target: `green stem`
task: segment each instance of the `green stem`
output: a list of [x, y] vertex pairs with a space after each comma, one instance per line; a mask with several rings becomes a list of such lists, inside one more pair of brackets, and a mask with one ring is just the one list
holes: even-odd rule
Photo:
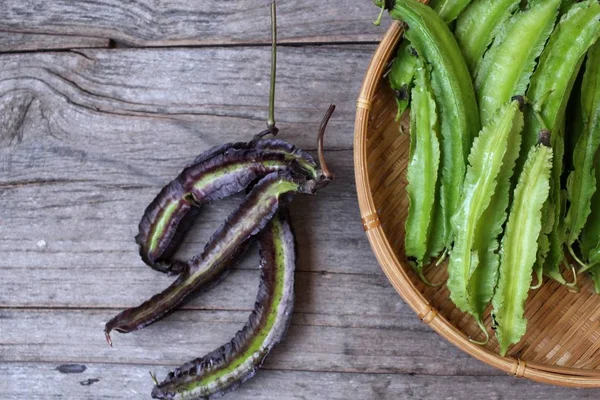
[[438, 259], [435, 264], [436, 267], [438, 267], [446, 260], [448, 252], [448, 248], [446, 247], [443, 252], [441, 256]]
[[476, 341], [471, 338], [469, 338], [469, 341], [475, 344], [483, 346], [487, 344], [489, 342], [490, 336], [489, 338], [489, 333], [486, 328], [482, 321], [477, 321], [478, 325], [482, 331], [485, 335], [485, 340], [483, 341]]
[[584, 272], [590, 269], [592, 265], [588, 265], [586, 264], [581, 260], [577, 257], [571, 245], [568, 245], [568, 250], [571, 256], [582, 268], [579, 272], [580, 273]]
[[573, 277], [573, 282], [567, 283], [564, 285], [569, 288], [569, 291], [577, 293], [581, 292], [580, 291], [579, 287], [577, 285], [578, 280], [578, 276], [576, 271], [574, 267], [571, 265], [569, 265], [571, 269]]
[[427, 286], [432, 287], [437, 287], [441, 286], [443, 282], [435, 283], [430, 282], [425, 276], [422, 270], [422, 265], [417, 271], [420, 278]]
[[536, 274], [537, 282], [535, 285], [531, 286], [530, 285], [530, 289], [535, 290], [539, 289], [542, 285], [543, 283], [543, 268], [540, 268], [538, 273], [537, 271]]
[[379, 14], [377, 18], [373, 23], [373, 25], [378, 26], [380, 26], [383, 15], [383, 14], [385, 11], [385, 2], [382, 2], [381, 9]]
[[152, 379], [155, 385], [158, 385], [159, 383], [156, 377], [155, 373], [154, 373], [151, 371], [149, 372]]
[[276, 66], [277, 52], [277, 34], [276, 11], [276, 2], [272, 0], [271, 7], [271, 34], [272, 38], [271, 55], [271, 69], [270, 82], [269, 105], [268, 117], [267, 126], [272, 132], [277, 132], [277, 128], [275, 126], [274, 107], [275, 101]]

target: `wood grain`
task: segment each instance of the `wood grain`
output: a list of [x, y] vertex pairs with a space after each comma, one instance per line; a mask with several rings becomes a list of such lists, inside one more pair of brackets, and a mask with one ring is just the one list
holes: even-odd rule
[[[0, 30], [8, 34], [15, 33], [87, 36], [113, 40], [117, 45], [147, 47], [152, 46], [184, 46], [250, 44], [269, 44], [270, 2], [262, 0], [209, 1], [201, 0], [171, 0], [167, 1], [139, 0], [73, 1], [5, 0], [0, 8]], [[340, 0], [332, 1], [305, 0], [300, 1], [280, 1], [278, 5], [279, 42], [287, 43], [376, 42], [382, 36], [390, 19], [385, 19], [382, 27], [376, 27], [371, 24], [379, 10], [369, 1]], [[30, 49], [32, 45], [23, 37], [21, 43], [22, 49]], [[73, 46], [65, 44], [65, 49]], [[14, 43], [13, 48], [20, 47]]]
[[[104, 338], [103, 325], [117, 310], [12, 310], [0, 310], [0, 316], [9, 323], [3, 331], [3, 340], [6, 347], [3, 358], [12, 362], [68, 363], [75, 359], [79, 363], [112, 363], [145, 364], [174, 367], [217, 348], [224, 343], [224, 338], [232, 337], [246, 322], [250, 311], [206, 311], [192, 310], [176, 312], [165, 320], [143, 330], [125, 335], [113, 334], [114, 348], [109, 348]], [[397, 318], [381, 325], [374, 315], [363, 320], [352, 315], [341, 321], [338, 314], [334, 316], [296, 312], [285, 340], [267, 359], [265, 366], [270, 369], [291, 371], [295, 370], [364, 373], [384, 373], [442, 375], [500, 375], [501, 373], [453, 350], [446, 342], [437, 338], [435, 333], [419, 322], [400, 325]], [[38, 327], [34, 332], [26, 328], [33, 324]], [[85, 347], [73, 346], [76, 342], [85, 343]], [[306, 304], [306, 300], [300, 299], [298, 305]]]
[[[351, 398], [374, 400], [417, 399], [463, 399], [467, 398], [544, 400], [549, 398], [572, 399], [594, 399], [597, 394], [592, 391], [558, 388], [549, 393], [548, 387], [505, 376], [486, 376], [468, 377], [391, 374], [369, 374], [263, 370], [259, 375], [225, 398], [238, 400], [313, 399], [344, 400]], [[86, 370], [80, 373], [60, 373], [58, 364], [9, 363], [0, 365], [0, 371], [5, 377], [8, 373], [14, 380], [0, 380], [0, 390], [12, 400], [42, 400], [64, 398], [65, 392], [75, 399], [148, 399], [152, 384], [148, 371], [155, 371], [159, 377], [168, 372], [166, 368], [149, 365], [85, 364]]]
[[27, 33], [5, 32], [0, 31], [0, 53], [5, 52], [32, 51], [45, 50], [75, 49], [82, 48], [104, 48], [109, 47], [110, 40], [106, 38], [99, 38], [83, 36], [58, 35], [54, 34], [35, 34]]
[[[168, 164], [179, 168], [207, 147], [228, 140], [243, 140], [264, 129], [267, 113], [270, 52], [268, 48], [245, 47], [239, 48], [78, 50], [76, 52], [11, 54], [0, 57], [0, 120], [0, 148], [20, 143], [17, 153], [15, 147], [6, 153], [16, 161], [21, 154], [33, 157], [27, 147], [70, 147], [81, 156], [110, 158], [116, 162], [127, 163], [139, 155], [152, 165], [156, 159], [170, 160]], [[326, 141], [327, 147], [348, 149], [352, 147], [352, 117], [354, 112], [355, 94], [361, 82], [353, 78], [358, 71], [365, 70], [374, 47], [370, 45], [331, 46], [281, 48], [278, 56], [276, 117], [282, 138], [293, 138], [297, 145], [313, 149], [316, 144], [316, 130], [323, 114], [332, 101], [338, 106], [331, 122]], [[156, 168], [140, 165], [135, 175], [138, 181], [156, 174]], [[11, 179], [26, 179], [29, 168], [13, 169], [8, 173]], [[140, 146], [154, 144], [151, 158], [138, 153]], [[174, 169], [164, 175], [172, 177]]]

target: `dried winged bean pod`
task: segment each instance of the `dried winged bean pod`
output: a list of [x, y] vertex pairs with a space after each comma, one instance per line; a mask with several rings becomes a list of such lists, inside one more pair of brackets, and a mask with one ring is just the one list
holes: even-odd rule
[[591, 212], [592, 198], [597, 189], [597, 185], [594, 166], [594, 161], [600, 145], [600, 41], [590, 48], [587, 58], [585, 72], [582, 83], [581, 94], [581, 101], [584, 123], [584, 127], [575, 146], [573, 157], [574, 170], [570, 173], [567, 183], [567, 191], [570, 204], [566, 219], [567, 236], [566, 243], [570, 253], [575, 257], [572, 246], [579, 236]]
[[261, 259], [261, 274], [259, 290], [254, 310], [244, 328], [237, 333], [231, 341], [212, 352], [202, 357], [189, 362], [171, 372], [162, 383], [158, 384], [152, 391], [152, 397], [160, 399], [192, 399], [217, 397], [235, 389], [239, 385], [252, 378], [272, 348], [283, 339], [291, 319], [294, 302], [294, 285], [295, 249], [294, 236], [288, 219], [281, 210], [263, 231], [258, 240]]
[[[463, 187], [463, 195], [461, 204], [452, 219], [455, 239], [449, 262], [447, 286], [451, 293], [450, 297], [457, 307], [475, 317], [482, 331], [488, 335], [484, 325], [481, 310], [486, 307], [477, 303], [482, 301], [481, 297], [487, 297], [495, 285], [495, 275], [493, 271], [474, 276], [474, 272], [480, 267], [480, 255], [488, 257], [489, 241], [496, 240], [503, 222], [504, 210], [490, 210], [501, 214], [494, 220], [481, 220], [490, 205], [498, 185], [498, 178], [502, 178], [502, 186], [505, 187], [510, 177], [509, 173], [502, 174], [503, 169], [512, 170], [512, 165], [503, 165], [506, 158], [516, 158], [519, 149], [508, 148], [509, 143], [515, 148], [515, 137], [519, 137], [522, 126], [522, 114], [523, 98], [517, 98], [501, 108], [494, 119], [482, 129], [481, 133], [474, 141], [469, 158], [469, 162]], [[485, 240], [481, 255], [475, 246], [478, 235], [477, 228], [484, 225], [484, 229], [493, 226], [494, 235]], [[476, 292], [470, 293], [470, 288], [475, 288], [487, 286], [486, 295]], [[491, 269], [486, 264], [485, 269]]]
[[[545, 206], [545, 214], [550, 220], [545, 225], [552, 222], [553, 226], [544, 229], [544, 233], [549, 233], [549, 255], [539, 255], [537, 259], [544, 260], [544, 272], [547, 276], [556, 277], [564, 257], [563, 247], [566, 239], [565, 230], [566, 226], [562, 223], [564, 215], [561, 211], [564, 201], [562, 197], [564, 193], [560, 190], [564, 153], [564, 136], [562, 128], [569, 96], [586, 52], [600, 36], [600, 4], [594, 0], [588, 0], [574, 5], [567, 14], [562, 17], [541, 56], [536, 70], [531, 79], [531, 84], [527, 94], [528, 99], [534, 103], [536, 110], [527, 109], [525, 113], [525, 124], [523, 132], [523, 148], [527, 149], [535, 143], [536, 132], [546, 128], [553, 132], [552, 139], [552, 147], [554, 155], [550, 197]], [[516, 171], [521, 170], [526, 154], [522, 153]]]
[[405, 22], [408, 26], [405, 36], [415, 48], [422, 59], [432, 67], [431, 77], [432, 89], [437, 108], [441, 135], [441, 170], [440, 205], [435, 212], [440, 212], [442, 224], [434, 229], [440, 233], [444, 245], [449, 246], [452, 240], [450, 219], [459, 205], [462, 184], [466, 168], [466, 161], [473, 139], [479, 131], [478, 108], [469, 72], [456, 41], [444, 21], [429, 7], [414, 0], [397, 1], [391, 0], [386, 2], [391, 17]]
[[238, 209], [233, 212], [210, 239], [201, 255], [195, 257], [188, 262], [188, 268], [165, 290], [139, 306], [123, 311], [106, 324], [105, 330], [108, 342], [111, 330], [126, 333], [143, 328], [168, 314], [193, 294], [205, 288], [227, 269], [251, 240], [260, 232], [273, 216], [281, 204], [288, 202], [295, 193], [315, 193], [315, 180], [303, 181], [293, 177], [289, 171], [271, 173], [262, 179], [252, 190]]
[[317, 143], [320, 165], [315, 179], [307, 180], [304, 172], [298, 165], [292, 164], [290, 169], [272, 173], [261, 179], [246, 197], [244, 201], [227, 219], [218, 229], [206, 245], [202, 254], [191, 259], [178, 279], [165, 290], [139, 306], [123, 311], [108, 322], [105, 327], [106, 340], [111, 344], [110, 333], [113, 329], [123, 333], [131, 332], [142, 328], [162, 318], [188, 299], [192, 294], [208, 288], [226, 272], [236, 258], [242, 253], [253, 238], [260, 232], [273, 216], [281, 204], [290, 200], [296, 192], [310, 194], [327, 185], [333, 176], [325, 161], [323, 151], [323, 139], [326, 126], [336, 106], [331, 105], [323, 118], [319, 130]]
[[416, 74], [416, 84], [412, 91], [411, 119], [410, 133], [411, 139], [409, 161], [407, 169], [407, 176], [408, 184], [406, 188], [409, 200], [408, 215], [406, 221], [405, 247], [407, 256], [414, 258], [416, 262], [416, 270], [420, 277], [427, 282], [423, 274], [423, 266], [428, 249], [428, 239], [430, 235], [432, 218], [435, 204], [435, 196], [436, 192], [440, 151], [437, 135], [437, 119], [435, 102], [431, 93], [429, 78], [429, 71], [422, 62], [419, 61]]
[[310, 178], [316, 178], [319, 172], [313, 159], [309, 154], [284, 141], [275, 139], [261, 139], [246, 144], [242, 143], [229, 144], [213, 148], [200, 156], [190, 165], [183, 170], [178, 177], [167, 185], [147, 208], [139, 226], [139, 233], [135, 238], [140, 247], [140, 254], [144, 262], [159, 271], [177, 273], [186, 265], [182, 262], [170, 260], [197, 211], [197, 207], [205, 203], [218, 200], [242, 191], [257, 179], [269, 173], [289, 168], [290, 163], [298, 163]]
[[549, 194], [549, 183], [552, 165], [552, 151], [550, 147], [549, 132], [545, 131], [540, 134], [540, 144], [532, 148], [515, 190], [514, 198], [502, 242], [501, 259], [499, 279], [493, 298], [493, 318], [500, 347], [500, 354], [504, 357], [510, 345], [519, 341], [526, 329], [526, 321], [524, 317], [524, 304], [532, 281], [532, 270], [536, 257], [537, 243], [541, 228], [542, 207]]
[[518, 7], [520, 0], [475, 0], [462, 12], [457, 21], [455, 31], [455, 36], [459, 45], [466, 62], [473, 77], [477, 75], [478, 68], [488, 47], [495, 37], [503, 24], [512, 14]]
[[456, 19], [463, 11], [473, 0], [432, 0], [428, 3], [434, 10], [445, 22], [449, 23]]
[[541, 54], [547, 40], [554, 27], [560, 0], [533, 1], [529, 10], [521, 11], [514, 15], [504, 22], [490, 49], [486, 52], [475, 79], [481, 122], [484, 125], [495, 115], [496, 111], [514, 95], [524, 95], [527, 89], [528, 83], [535, 66], [537, 57]]
[[414, 49], [410, 48], [409, 43], [404, 40], [398, 49], [396, 57], [392, 63], [388, 78], [391, 88], [395, 91], [397, 107], [396, 121], [398, 121], [409, 105], [411, 88], [414, 77], [418, 59]]

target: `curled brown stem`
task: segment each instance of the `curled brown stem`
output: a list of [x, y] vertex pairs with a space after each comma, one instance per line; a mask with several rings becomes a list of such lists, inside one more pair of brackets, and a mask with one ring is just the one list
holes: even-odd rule
[[329, 170], [325, 161], [324, 152], [324, 148], [323, 139], [326, 128], [329, 121], [335, 109], [335, 105], [331, 104], [328, 109], [323, 118], [319, 128], [317, 145], [318, 151], [319, 162], [324, 176], [328, 179], [333, 179], [335, 176], [335, 174]]

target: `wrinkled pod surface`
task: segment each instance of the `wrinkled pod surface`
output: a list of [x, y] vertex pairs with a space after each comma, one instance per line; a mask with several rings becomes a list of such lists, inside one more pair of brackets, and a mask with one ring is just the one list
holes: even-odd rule
[[259, 289], [254, 309], [245, 325], [229, 342], [204, 356], [191, 361], [169, 373], [163, 382], [155, 386], [151, 397], [159, 399], [177, 399], [181, 400], [206, 399], [220, 396], [235, 389], [241, 384], [253, 377], [272, 348], [283, 339], [290, 322], [293, 309], [294, 299], [295, 239], [286, 211], [281, 209], [273, 218], [261, 234], [258, 240], [259, 245], [261, 274]]
[[148, 265], [154, 269], [162, 272], [179, 273], [185, 268], [185, 262], [171, 259], [186, 232], [193, 222], [200, 206], [206, 203], [213, 202], [243, 191], [253, 182], [269, 173], [288, 169], [292, 163], [298, 165], [309, 178], [315, 179], [319, 173], [315, 162], [309, 154], [282, 140], [274, 139], [262, 139], [258, 138], [248, 143], [231, 143], [215, 147], [202, 154], [190, 165], [181, 172], [178, 177], [166, 185], [147, 208], [139, 225], [139, 233], [136, 237], [141, 258]]
[[292, 163], [288, 169], [271, 173], [260, 180], [250, 192], [242, 203], [217, 230], [208, 242], [201, 254], [188, 261], [180, 276], [166, 289], [140, 305], [123, 311], [108, 322], [105, 327], [105, 332], [108, 343], [111, 344], [110, 331], [115, 330], [122, 333], [131, 332], [142, 328], [162, 318], [187, 300], [194, 294], [208, 289], [223, 276], [240, 256], [255, 237], [268, 223], [281, 205], [289, 202], [296, 193], [314, 194], [317, 190], [327, 185], [334, 176], [325, 163], [323, 139], [327, 124], [335, 108], [332, 104], [321, 122], [317, 142], [320, 166], [315, 173], [316, 179], [308, 179], [304, 169], [297, 163]]

